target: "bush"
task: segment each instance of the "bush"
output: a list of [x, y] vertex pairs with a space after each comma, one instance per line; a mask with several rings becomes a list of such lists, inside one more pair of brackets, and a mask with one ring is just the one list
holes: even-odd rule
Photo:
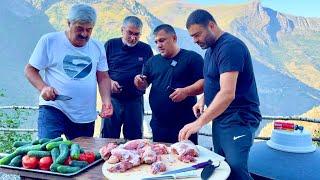
[[[32, 139], [32, 132], [27, 132], [7, 131], [3, 129], [8, 129], [20, 128], [20, 124], [25, 121], [30, 114], [26, 110], [14, 109], [7, 111], [1, 110], [0, 108], [0, 128], [4, 128], [2, 129], [4, 130], [0, 131], [0, 152], [3, 153], [9, 153], [13, 151], [14, 149], [12, 144], [16, 141], [31, 141]], [[0, 99], [3, 95], [4, 96], [2, 91], [0, 89]]]

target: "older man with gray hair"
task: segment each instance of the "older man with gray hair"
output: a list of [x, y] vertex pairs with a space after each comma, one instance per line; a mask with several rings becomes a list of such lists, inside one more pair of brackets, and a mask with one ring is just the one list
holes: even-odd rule
[[109, 119], [104, 119], [104, 125], [102, 135], [103, 137], [112, 138], [120, 138], [121, 126], [123, 129], [123, 134], [126, 139], [136, 139], [142, 138], [143, 102], [143, 98], [144, 90], [138, 90], [134, 85], [134, 77], [142, 72], [143, 67], [145, 63], [153, 54], [151, 47], [147, 44], [139, 41], [142, 28], [142, 22], [137, 16], [128, 16], [123, 20], [123, 24], [121, 28], [122, 37], [111, 39], [106, 42], [105, 45], [106, 54], [109, 67], [109, 72], [111, 80], [111, 84], [112, 94], [111, 93], [112, 104], [114, 108], [114, 115]]
[[[96, 11], [91, 7], [84, 4], [76, 4], [70, 9], [67, 20], [68, 28], [66, 31], [54, 32], [43, 35], [37, 44], [25, 68], [25, 75], [32, 85], [40, 91], [39, 104], [38, 131], [39, 138], [54, 138], [64, 134], [71, 139], [81, 136], [93, 136], [94, 126], [94, 122], [97, 117], [96, 106], [96, 95], [97, 89], [96, 84], [98, 83], [102, 104], [100, 116], [104, 118], [109, 117], [113, 114], [113, 109], [110, 98], [110, 79], [108, 73], [108, 67], [104, 50], [103, 45], [97, 41], [90, 38], [94, 26], [96, 21]], [[40, 76], [39, 71], [43, 71], [43, 76]]]

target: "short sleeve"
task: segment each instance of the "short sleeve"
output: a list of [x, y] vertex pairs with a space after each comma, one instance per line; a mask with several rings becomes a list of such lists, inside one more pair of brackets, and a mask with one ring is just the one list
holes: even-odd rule
[[203, 71], [204, 61], [202, 57], [202, 56], [195, 52], [192, 52], [191, 61], [191, 66], [188, 66], [192, 68], [192, 77], [191, 77], [193, 82], [195, 82], [199, 80], [199, 79], [203, 79]]
[[97, 71], [107, 71], [109, 70], [107, 62], [106, 52], [104, 46], [103, 47], [102, 43], [99, 42], [98, 45], [100, 53], [100, 56], [97, 67]]
[[47, 52], [47, 49], [48, 39], [46, 35], [42, 36], [36, 45], [36, 46], [29, 60], [29, 64], [36, 68], [36, 69], [41, 70], [42, 70], [49, 66], [49, 60]]
[[234, 43], [229, 43], [222, 46], [219, 54], [218, 55], [218, 61], [219, 73], [221, 74], [227, 72], [235, 71], [242, 72], [243, 70], [246, 53], [244, 46], [240, 43], [232, 42]]

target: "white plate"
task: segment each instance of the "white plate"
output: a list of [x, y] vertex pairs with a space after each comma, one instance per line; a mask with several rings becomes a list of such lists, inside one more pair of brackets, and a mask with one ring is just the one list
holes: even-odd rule
[[[188, 167], [198, 163], [207, 161], [210, 159], [212, 160], [214, 165], [217, 165], [219, 161], [221, 162], [220, 167], [216, 169], [214, 175], [213, 173], [212, 179], [225, 179], [229, 176], [230, 172], [230, 168], [226, 162], [224, 161], [224, 157], [221, 156], [201, 146], [197, 145], [197, 146], [199, 150], [199, 157], [196, 157], [197, 161], [193, 163], [184, 163], [178, 160], [176, 155], [171, 154], [167, 155], [163, 155], [161, 158], [165, 163], [167, 167], [167, 171], [169, 171], [185, 167]], [[110, 173], [107, 169], [115, 165], [113, 164], [109, 164], [108, 162], [104, 162], [103, 166], [102, 167], [102, 172], [103, 174], [107, 179], [114, 180], [130, 179], [137, 180], [147, 177], [154, 176], [150, 171], [152, 165], [148, 165], [144, 164], [137, 167], [131, 169], [123, 173]], [[200, 169], [194, 172], [199, 175], [199, 178], [192, 178], [193, 179], [200, 179], [200, 174], [202, 170], [203, 169]]]

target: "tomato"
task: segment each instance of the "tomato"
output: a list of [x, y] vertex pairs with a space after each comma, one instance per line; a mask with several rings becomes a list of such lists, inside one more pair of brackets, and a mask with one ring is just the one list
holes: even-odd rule
[[89, 164], [95, 161], [95, 156], [94, 152], [87, 152], [80, 154], [79, 159], [81, 161], [85, 161], [89, 163]]
[[68, 158], [64, 161], [64, 165], [70, 165], [72, 160], [70, 155], [69, 157], [68, 155]]
[[37, 168], [38, 164], [39, 164], [39, 160], [35, 157], [31, 157], [27, 155], [23, 156], [22, 160], [22, 164], [24, 168], [29, 169], [33, 169]]
[[42, 170], [49, 170], [50, 168], [50, 166], [53, 162], [52, 158], [49, 156], [47, 157], [42, 157], [39, 162], [39, 168]]

